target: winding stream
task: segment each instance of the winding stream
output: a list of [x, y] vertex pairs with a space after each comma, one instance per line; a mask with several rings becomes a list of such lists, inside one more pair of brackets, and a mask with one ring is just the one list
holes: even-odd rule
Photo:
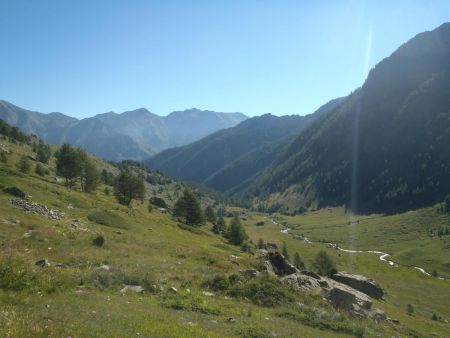
[[[381, 251], [371, 250], [355, 250], [345, 249], [340, 247], [336, 244], [330, 242], [328, 243], [318, 242], [314, 242], [309, 239], [305, 236], [298, 236], [300, 240], [302, 240], [308, 243], [322, 243], [337, 250], [344, 252], [351, 253], [370, 253], [379, 255], [379, 259], [384, 262], [388, 263], [391, 267], [398, 267], [400, 265], [391, 260], [387, 259], [390, 255], [390, 254]], [[280, 232], [284, 234], [289, 235], [290, 228], [281, 224], [277, 222], [273, 219], [270, 219], [273, 224], [281, 226], [283, 228]], [[432, 275], [424, 269], [420, 267], [414, 266], [410, 268], [412, 268], [419, 271], [425, 275], [432, 277]], [[440, 277], [435, 277], [441, 280], [445, 280], [450, 281], [450, 278]]]

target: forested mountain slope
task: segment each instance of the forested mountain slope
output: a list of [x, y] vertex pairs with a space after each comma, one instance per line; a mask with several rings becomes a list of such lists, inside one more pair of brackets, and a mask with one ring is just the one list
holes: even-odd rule
[[349, 96], [343, 104], [335, 108], [333, 112], [318, 120], [300, 134], [297, 138], [265, 173], [262, 177], [247, 190], [247, 196], [256, 196], [253, 202], [261, 207], [291, 210], [312, 206], [345, 205], [362, 212], [378, 211], [387, 212], [411, 209], [432, 204], [443, 199], [450, 190], [450, 25], [447, 23], [430, 32], [421, 33], [403, 45], [390, 56], [379, 63], [370, 73], [364, 85]]

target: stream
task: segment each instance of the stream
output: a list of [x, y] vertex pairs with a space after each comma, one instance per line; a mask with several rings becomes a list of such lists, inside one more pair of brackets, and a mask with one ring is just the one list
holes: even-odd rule
[[[391, 260], [387, 259], [390, 255], [390, 254], [381, 251], [371, 250], [355, 250], [345, 249], [340, 247], [336, 244], [330, 242], [326, 243], [322, 242], [314, 242], [309, 239], [305, 236], [298, 236], [297, 240], [298, 239], [302, 240], [308, 243], [322, 243], [327, 245], [327, 246], [343, 252], [352, 253], [370, 253], [379, 255], [379, 259], [384, 262], [388, 263], [391, 267], [398, 267], [400, 265]], [[290, 228], [281, 224], [270, 218], [271, 222], [276, 225], [283, 227], [283, 228], [280, 232], [284, 234], [289, 235]], [[415, 266], [410, 267], [419, 271], [427, 276], [433, 277], [431, 276], [433, 275], [425, 270], [425, 269]], [[437, 278], [441, 280], [445, 280], [450, 281], [450, 278], [438, 277]]]

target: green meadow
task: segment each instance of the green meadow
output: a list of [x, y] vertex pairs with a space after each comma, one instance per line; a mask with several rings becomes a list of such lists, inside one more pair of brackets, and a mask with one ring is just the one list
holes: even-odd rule
[[[379, 260], [377, 255], [344, 253], [330, 248], [326, 249], [336, 262], [339, 270], [363, 274], [376, 280], [388, 292], [384, 300], [375, 302], [375, 306], [385, 310], [388, 316], [400, 320], [399, 324], [375, 324], [365, 320], [353, 318], [334, 309], [319, 295], [292, 290], [269, 278], [247, 279], [239, 271], [261, 265], [256, 248], [248, 254], [211, 231], [212, 223], [196, 228], [182, 226], [167, 213], [148, 211], [148, 202], [133, 202], [131, 210], [118, 204], [102, 184], [92, 193], [82, 193], [77, 188], [70, 190], [55, 180], [54, 162], [47, 166], [51, 174], [41, 177], [31, 172], [26, 175], [16, 169], [21, 154], [32, 155], [30, 146], [0, 140], [11, 151], [5, 163], [0, 163], [0, 188], [16, 186], [32, 196], [32, 201], [65, 212], [65, 217], [59, 220], [50, 220], [38, 214], [28, 213], [11, 205], [9, 195], [0, 191], [0, 337], [386, 337], [420, 337], [424, 336], [447, 337], [450, 331], [450, 282], [426, 276], [408, 266], [413, 265], [437, 270], [440, 276], [450, 276], [449, 237], [431, 238], [427, 229], [446, 225], [447, 219], [433, 208], [392, 216], [377, 215], [350, 217], [341, 209], [326, 209], [294, 217], [249, 213], [243, 224], [253, 244], [261, 237], [265, 242], [286, 243], [291, 256], [298, 251], [308, 267], [319, 250], [327, 247], [322, 241], [333, 241], [345, 248], [385, 250], [402, 266], [394, 268]], [[147, 187], [148, 191], [158, 191], [159, 196], [176, 195], [172, 185]], [[127, 285], [141, 285], [144, 293], [120, 292]], [[286, 222], [292, 230], [287, 234], [280, 233], [281, 226], [270, 222], [271, 217], [280, 223]], [[110, 165], [97, 159], [97, 167], [115, 171]], [[105, 239], [103, 246], [93, 245], [93, 239], [100, 236]], [[38, 267], [34, 262], [45, 258], [50, 266]], [[309, 243], [293, 238], [303, 234], [315, 243]], [[407, 303], [413, 305], [414, 313], [410, 315], [406, 312]], [[353, 218], [358, 218], [359, 224], [347, 223]], [[265, 221], [263, 226], [256, 226], [257, 221]], [[434, 313], [439, 320], [431, 320]], [[236, 280], [235, 285], [227, 280]]]

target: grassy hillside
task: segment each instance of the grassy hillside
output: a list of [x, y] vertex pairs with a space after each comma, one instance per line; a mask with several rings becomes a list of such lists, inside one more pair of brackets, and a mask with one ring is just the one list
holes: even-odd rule
[[[0, 184], [2, 188], [16, 186], [32, 196], [33, 201], [64, 212], [66, 216], [59, 220], [52, 220], [35, 213], [26, 213], [10, 204], [11, 195], [0, 191], [0, 337], [59, 337], [63, 336], [102, 337], [132, 336], [157, 337], [298, 337], [300, 331], [303, 337], [377, 336], [404, 335], [413, 333], [418, 336], [427, 334], [432, 323], [438, 325], [434, 330], [441, 334], [446, 327], [442, 320], [436, 324], [424, 316], [418, 307], [420, 323], [408, 329], [408, 320], [396, 298], [383, 305], [389, 316], [401, 316], [401, 325], [373, 323], [353, 318], [332, 308], [321, 296], [291, 289], [270, 278], [247, 279], [239, 271], [248, 268], [257, 267], [260, 263], [257, 255], [243, 252], [240, 247], [232, 246], [222, 237], [211, 233], [211, 223], [198, 228], [181, 227], [169, 214], [147, 210], [148, 203], [134, 202], [131, 210], [119, 205], [111, 194], [106, 194], [103, 185], [92, 193], [82, 193], [78, 189], [70, 190], [55, 180], [53, 161], [48, 167], [50, 174], [43, 177], [32, 174], [24, 174], [17, 171], [16, 164], [22, 154], [32, 155], [31, 146], [1, 139], [2, 148], [12, 152], [7, 155], [6, 163], [0, 161]], [[273, 240], [283, 239], [275, 227], [257, 227], [249, 223], [245, 230], [256, 240], [261, 229]], [[121, 292], [126, 285], [140, 285], [145, 293]], [[302, 255], [308, 258], [319, 250], [319, 246], [302, 250]], [[222, 276], [233, 276], [237, 284], [224, 284]], [[105, 239], [103, 246], [94, 245], [92, 240], [101, 235]], [[435, 310], [444, 318], [448, 318], [447, 310], [439, 305]], [[112, 171], [117, 169], [97, 159], [97, 165]], [[46, 259], [50, 266], [39, 267], [34, 262]], [[358, 263], [353, 270], [371, 272]], [[147, 193], [150, 197], [154, 191], [147, 185]], [[416, 291], [411, 290], [407, 295], [412, 298]], [[176, 294], [169, 291], [170, 287], [177, 288]], [[436, 290], [445, 291], [439, 283]], [[160, 186], [171, 191], [171, 186]], [[372, 256], [366, 259], [374, 264]]]
[[[387, 294], [386, 299], [376, 304], [416, 333], [410, 332], [408, 336], [428, 336], [447, 337], [450, 330], [450, 245], [450, 236], [430, 236], [430, 229], [450, 227], [448, 216], [437, 212], [435, 207], [390, 216], [374, 215], [360, 217], [345, 213], [345, 209], [337, 208], [324, 209], [293, 217], [276, 214], [251, 213], [246, 216], [247, 232], [256, 243], [260, 237], [266, 242], [273, 242], [281, 246], [285, 243], [291, 256], [297, 251], [300, 255], [309, 268], [318, 249], [324, 249], [331, 255], [337, 264], [338, 270], [353, 273], [359, 273], [374, 279], [384, 288]], [[398, 263], [399, 267], [393, 267], [379, 259], [380, 255], [369, 253], [351, 253], [339, 251], [329, 246], [326, 242], [338, 243], [340, 247], [347, 249], [383, 251], [392, 255], [388, 259]], [[439, 277], [447, 277], [447, 281], [433, 276], [427, 276], [413, 267], [421, 267], [430, 272], [435, 268]], [[415, 311], [414, 317], [406, 314], [406, 304], [412, 304]], [[431, 319], [434, 313], [442, 319], [438, 322]], [[291, 229], [286, 233], [280, 232], [287, 227]], [[309, 241], [302, 240], [300, 236], [306, 236]], [[264, 225], [257, 226], [257, 222], [264, 222]]]

